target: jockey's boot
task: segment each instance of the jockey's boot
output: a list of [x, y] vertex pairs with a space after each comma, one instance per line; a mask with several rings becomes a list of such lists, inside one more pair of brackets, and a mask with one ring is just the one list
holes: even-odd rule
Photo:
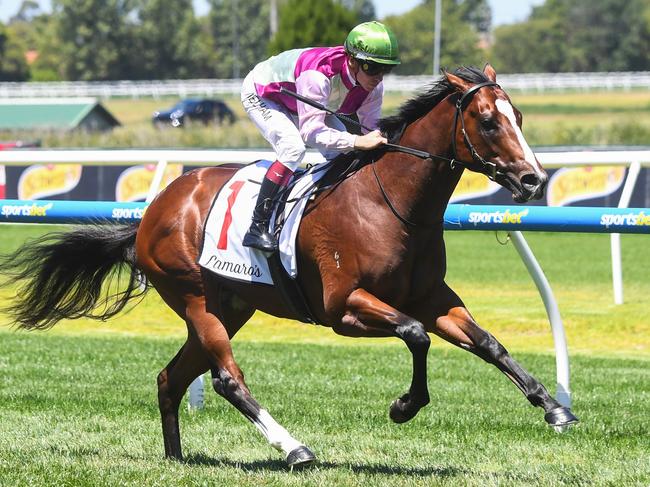
[[255, 208], [253, 214], [251, 226], [243, 238], [242, 245], [248, 247], [254, 248], [264, 252], [271, 253], [277, 250], [277, 241], [275, 237], [269, 230], [269, 223], [273, 209], [273, 200], [281, 188], [287, 184], [292, 171], [282, 165], [277, 161], [268, 170], [262, 182]]

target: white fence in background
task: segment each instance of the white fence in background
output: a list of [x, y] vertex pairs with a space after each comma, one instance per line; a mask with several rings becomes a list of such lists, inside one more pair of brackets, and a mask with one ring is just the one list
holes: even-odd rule
[[[116, 97], [158, 97], [213, 96], [217, 95], [240, 94], [242, 79], [195, 79], [193, 80], [162, 80], [95, 82], [0, 82], [0, 98], [80, 97], [92, 97], [104, 99]], [[505, 74], [497, 76], [499, 83], [507, 90], [515, 90], [528, 92], [565, 91], [650, 89], [650, 72], [584, 72], [582, 73], [553, 73]], [[405, 76], [389, 75], [384, 79], [385, 91], [390, 92], [410, 92], [423, 89], [434, 80], [432, 76]]]

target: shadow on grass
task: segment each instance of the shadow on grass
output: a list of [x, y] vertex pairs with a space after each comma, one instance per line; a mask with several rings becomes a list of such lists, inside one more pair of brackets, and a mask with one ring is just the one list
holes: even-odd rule
[[[310, 466], [300, 469], [301, 471], [335, 469], [340, 469], [356, 473], [392, 475], [419, 477], [429, 477], [448, 478], [470, 474], [470, 470], [453, 467], [405, 467], [376, 464], [359, 464], [324, 462], [318, 462]], [[187, 456], [183, 463], [190, 465], [236, 468], [245, 471], [266, 471], [289, 472], [289, 468], [283, 460], [258, 460], [246, 462], [239, 462], [227, 459], [214, 458], [201, 454]]]

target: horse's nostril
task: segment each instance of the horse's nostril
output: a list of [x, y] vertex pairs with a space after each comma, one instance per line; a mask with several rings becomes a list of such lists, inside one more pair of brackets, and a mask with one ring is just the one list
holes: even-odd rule
[[532, 191], [536, 189], [540, 185], [541, 181], [539, 179], [536, 175], [531, 173], [526, 175], [522, 176], [520, 180], [523, 187], [527, 189]]

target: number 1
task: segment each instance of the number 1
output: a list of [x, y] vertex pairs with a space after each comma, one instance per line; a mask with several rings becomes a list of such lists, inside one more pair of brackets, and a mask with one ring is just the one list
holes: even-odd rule
[[227, 199], [228, 206], [224, 218], [217, 246], [218, 250], [226, 250], [227, 248], [228, 238], [227, 233], [232, 221], [232, 208], [240, 190], [243, 186], [245, 181], [237, 181], [229, 186], [231, 193]]

